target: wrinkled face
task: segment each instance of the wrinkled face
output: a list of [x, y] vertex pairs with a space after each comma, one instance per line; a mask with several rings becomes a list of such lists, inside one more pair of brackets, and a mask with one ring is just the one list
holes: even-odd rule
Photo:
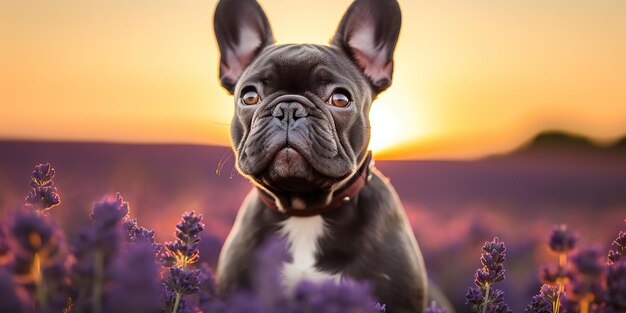
[[328, 190], [353, 174], [365, 154], [369, 140], [369, 109], [372, 99], [372, 92], [368, 80], [347, 56], [335, 47], [312, 45], [285, 45], [267, 47], [248, 68], [239, 79], [234, 92], [236, 110], [231, 129], [240, 171], [274, 192], [307, 193], [322, 189]]
[[234, 96], [236, 109], [231, 128], [232, 139], [237, 157], [237, 168], [266, 192], [271, 194], [280, 208], [313, 209], [329, 205], [334, 192], [355, 174], [366, 153], [370, 135], [368, 116], [372, 98], [390, 86], [393, 69], [393, 54], [400, 30], [401, 20], [400, 8], [396, 0], [355, 0], [347, 10], [329, 46], [315, 45], [276, 45], [269, 22], [259, 4], [254, 0], [219, 0], [214, 17], [214, 25], [217, 42], [220, 49], [220, 80], [223, 87]]

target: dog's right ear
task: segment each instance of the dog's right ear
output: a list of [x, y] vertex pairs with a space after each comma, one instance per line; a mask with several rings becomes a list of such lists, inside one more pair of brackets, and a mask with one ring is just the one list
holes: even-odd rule
[[255, 0], [220, 0], [217, 6], [214, 17], [214, 29], [220, 52], [220, 67], [219, 72], [221, 84], [229, 93], [233, 94], [235, 86], [242, 73], [262, 49], [275, 43], [268, 19], [260, 6]]

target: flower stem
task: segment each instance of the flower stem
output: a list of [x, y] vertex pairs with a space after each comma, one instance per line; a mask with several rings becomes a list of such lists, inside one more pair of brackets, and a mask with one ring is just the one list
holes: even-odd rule
[[176, 292], [176, 296], [175, 301], [173, 308], [172, 313], [177, 313], [179, 304], [181, 299], [181, 294], [178, 292]]
[[485, 284], [485, 294], [483, 299], [483, 303], [481, 305], [482, 309], [482, 313], [486, 313], [487, 307], [489, 302], [490, 284], [486, 283], [488, 284]]
[[96, 250], [94, 256], [94, 275], [93, 292], [92, 313], [100, 313], [101, 311], [102, 286], [103, 282], [104, 260], [104, 256], [101, 250]]
[[41, 259], [40, 255], [37, 251], [34, 256], [33, 270], [35, 277], [36, 293], [38, 308], [45, 312], [47, 306], [46, 289], [45, 282], [43, 278], [41, 267]]
[[[553, 304], [553, 313], [559, 313], [560, 305], [560, 297], [564, 290], [564, 277], [560, 277], [557, 281], [558, 281], [558, 287], [559, 287], [556, 300]], [[559, 256], [559, 266], [562, 272], [564, 273], [566, 269], [567, 263], [567, 254], [565, 253], [560, 253]]]
[[594, 296], [592, 293], [589, 293], [583, 297], [580, 301], [580, 313], [589, 313], [590, 302], [593, 300]]

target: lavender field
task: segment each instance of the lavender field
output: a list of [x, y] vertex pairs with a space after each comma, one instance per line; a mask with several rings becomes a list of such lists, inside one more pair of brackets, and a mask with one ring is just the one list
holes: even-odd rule
[[[465, 303], [468, 287], [474, 285], [476, 267], [498, 265], [479, 263], [481, 247], [495, 237], [506, 243], [506, 279], [496, 282], [513, 312], [523, 312], [533, 295], [538, 294], [545, 275], [540, 273], [540, 265], [559, 262], [558, 252], [569, 251], [568, 247], [549, 247], [548, 243], [554, 225], [568, 224], [568, 231], [564, 238], [577, 234], [576, 249], [591, 255], [586, 260], [600, 257], [584, 247], [597, 247], [604, 259], [620, 230], [626, 230], [626, 141], [607, 147], [598, 147], [582, 139], [558, 134], [546, 134], [537, 138], [530, 144], [508, 155], [491, 157], [474, 161], [377, 161], [376, 166], [388, 177], [399, 193], [424, 254], [430, 277], [441, 286], [459, 312], [469, 311]], [[198, 233], [199, 264], [205, 262], [214, 269], [220, 247], [234, 220], [239, 205], [252, 186], [237, 174], [230, 149], [224, 147], [169, 145], [131, 145], [84, 143], [7, 142], [0, 142], [0, 220], [3, 224], [13, 218], [13, 212], [23, 209], [25, 197], [31, 189], [29, 176], [37, 163], [50, 162], [55, 169], [54, 184], [62, 200], [50, 213], [70, 240], [78, 237], [84, 229], [92, 224], [90, 213], [94, 203], [107, 194], [119, 192], [130, 205], [129, 215], [147, 229], [154, 229], [156, 242], [175, 241], [174, 230], [183, 213], [192, 210], [202, 215], [203, 231]], [[100, 204], [121, 207], [123, 202], [110, 199]], [[483, 253], [501, 253], [496, 242]], [[542, 295], [545, 299], [552, 290], [546, 289]]]

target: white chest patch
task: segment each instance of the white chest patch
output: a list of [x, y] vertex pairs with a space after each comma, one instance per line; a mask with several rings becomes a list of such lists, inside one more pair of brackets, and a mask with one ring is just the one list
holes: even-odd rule
[[316, 256], [319, 249], [318, 241], [325, 231], [325, 223], [320, 215], [311, 217], [291, 217], [283, 222], [280, 232], [286, 239], [289, 245], [289, 250], [293, 258], [293, 262], [284, 264], [283, 273], [285, 285], [288, 289], [292, 289], [296, 284], [302, 280], [310, 280], [317, 281], [329, 279], [339, 280], [339, 275], [326, 273], [320, 271], [315, 268]]

